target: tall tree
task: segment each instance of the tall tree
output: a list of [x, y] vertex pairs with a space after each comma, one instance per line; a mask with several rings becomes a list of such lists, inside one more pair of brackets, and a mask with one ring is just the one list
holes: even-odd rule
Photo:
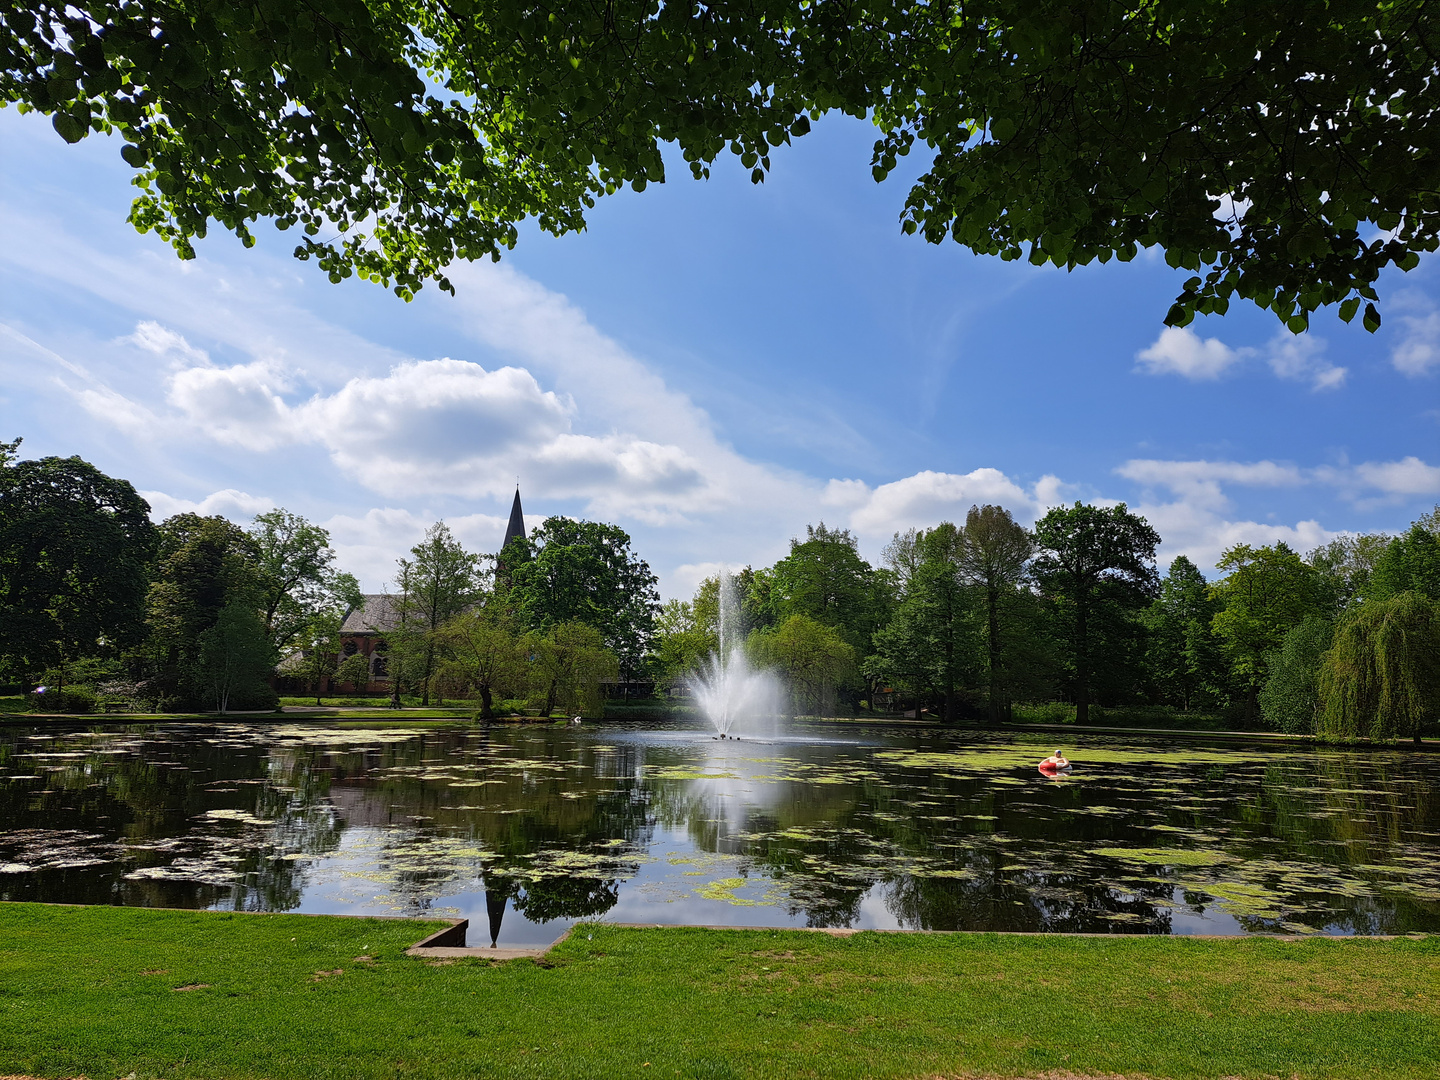
[[1392, 537], [1379, 533], [1345, 534], [1309, 552], [1304, 559], [1316, 572], [1317, 601], [1328, 608], [1328, 617], [1335, 617], [1358, 598], [1369, 593], [1371, 577], [1377, 561], [1391, 543]]
[[243, 601], [258, 609], [260, 593], [258, 555], [253, 539], [242, 529], [222, 517], [184, 513], [167, 518], [159, 527], [159, 551], [149, 595], [150, 622], [156, 641], [164, 648], [172, 665], [192, 659], [200, 634], [215, 624], [221, 611], [231, 603]]
[[1038, 554], [1033, 568], [1044, 591], [1063, 605], [1062, 624], [1066, 632], [1073, 670], [1078, 724], [1088, 724], [1092, 684], [1092, 622], [1109, 616], [1118, 609], [1133, 608], [1149, 598], [1156, 585], [1156, 574], [1153, 563], [1160, 537], [1142, 517], [1130, 513], [1124, 503], [1105, 509], [1076, 501], [1072, 507], [1054, 507], [1036, 524], [1034, 532]]
[[1161, 246], [1170, 265], [1195, 270], [1166, 319], [1173, 325], [1249, 298], [1298, 328], [1323, 304], [1377, 328], [1375, 281], [1391, 263], [1408, 270], [1440, 241], [1440, 201], [1431, 146], [1440, 145], [1434, 54], [1440, 16], [1426, 0], [1274, 0], [1239, 10], [1225, 0], [1156, 4], [1110, 0], [983, 0], [957, 5], [791, 0], [656, 5], [645, 0], [535, 6], [488, 0], [463, 5], [333, 0], [324, 7], [211, 0], [93, 0], [81, 10], [60, 0], [33, 0], [0, 20], [0, 100], [43, 112], [67, 143], [97, 131], [118, 133], [141, 191], [129, 219], [141, 230], [154, 229], [188, 259], [213, 221], [253, 244], [250, 223], [260, 216], [305, 232], [296, 252], [339, 281], [354, 274], [385, 283], [407, 298], [454, 259], [498, 258], [527, 218], [556, 235], [581, 228], [597, 196], [666, 179], [664, 143], [701, 178], [728, 149], [758, 184], [771, 168], [771, 150], [802, 135], [827, 111], [871, 119], [879, 130], [869, 166], [881, 181], [913, 150], [930, 156], [904, 203], [902, 231], [992, 254], [1070, 267]]
[[338, 601], [348, 607], [358, 606], [361, 602], [358, 584], [354, 576], [336, 571], [328, 531], [280, 507], [256, 516], [249, 530], [256, 552], [260, 610], [272, 645], [282, 654], [292, 645], [316, 610]]
[[1328, 615], [1317, 572], [1283, 542], [1260, 548], [1240, 543], [1224, 551], [1216, 567], [1227, 575], [1210, 587], [1213, 595], [1222, 605], [1211, 621], [1231, 660], [1233, 669], [1247, 687], [1246, 717], [1253, 720], [1258, 707], [1258, 694], [1267, 677], [1270, 656], [1281, 648], [1284, 637], [1310, 615]]
[[1148, 665], [1158, 695], [1163, 702], [1188, 711], [1203, 701], [1217, 703], [1224, 699], [1229, 675], [1229, 664], [1211, 624], [1220, 604], [1211, 595], [1204, 575], [1187, 556], [1179, 555], [1172, 562], [1160, 586], [1159, 595], [1146, 612]]
[[857, 539], [847, 530], [829, 528], [823, 523], [807, 526], [806, 540], [792, 538], [789, 554], [772, 568], [772, 601], [782, 617], [800, 613], [838, 631], [858, 656], [869, 651], [871, 635], [887, 621], [891, 599], [888, 581], [877, 577], [876, 571], [859, 555]]
[[111, 478], [77, 457], [12, 462], [19, 440], [0, 450], [0, 654], [22, 670], [50, 667], [110, 647], [132, 644], [143, 637], [148, 566], [156, 545], [156, 532], [148, 517], [149, 507], [128, 482]]
[[1028, 564], [1034, 553], [1034, 541], [1028, 532], [1014, 521], [1009, 511], [997, 505], [987, 505], [983, 507], [971, 506], [963, 530], [959, 533], [956, 560], [962, 579], [982, 592], [984, 599], [988, 687], [988, 714], [992, 726], [1008, 716], [1011, 701], [1006, 670], [1004, 617], [1015, 590], [1026, 580]]
[[410, 648], [398, 650], [410, 653], [416, 668], [424, 706], [430, 703], [431, 679], [435, 672], [437, 642], [435, 633], [444, 623], [458, 615], [477, 598], [482, 585], [479, 555], [466, 551], [441, 520], [428, 529], [422, 542], [411, 549], [411, 558], [398, 560], [397, 582], [401, 596], [397, 604], [400, 624], [398, 638], [404, 643], [408, 636]]
[[1268, 677], [1258, 696], [1260, 711], [1270, 728], [1289, 734], [1314, 734], [1323, 702], [1319, 688], [1319, 674], [1324, 655], [1332, 644], [1333, 626], [1328, 620], [1312, 614], [1287, 633], [1279, 650], [1270, 657]]
[[1325, 655], [1320, 668], [1319, 687], [1324, 704], [1319, 729], [1328, 735], [1386, 740], [1409, 736], [1419, 743], [1421, 724], [1440, 716], [1440, 602], [1409, 591], [1384, 600], [1366, 602], [1348, 613], [1337, 625], [1333, 645]]
[[267, 677], [274, 667], [277, 655], [262, 620], [253, 607], [243, 601], [229, 603], [219, 614], [214, 624], [200, 635], [193, 667], [188, 676], [198, 695], [208, 698], [216, 711], [224, 713], [237, 703], [243, 708], [273, 707], [274, 696], [267, 683]]
[[629, 680], [638, 672], [649, 649], [659, 602], [655, 577], [648, 564], [631, 550], [631, 539], [623, 529], [615, 525], [551, 516], [526, 539], [513, 541], [505, 552], [510, 578], [510, 599], [524, 624], [543, 632], [563, 622], [579, 621], [600, 631], [606, 647], [618, 656], [622, 678]]
[[1440, 506], [1413, 524], [1409, 530], [1389, 542], [1375, 560], [1372, 573], [1365, 589], [1365, 594], [1374, 599], [1385, 599], [1407, 591], [1415, 592], [1435, 600], [1440, 600]]
[[[974, 604], [961, 575], [963, 533], [948, 521], [930, 530], [915, 532], [913, 539], [914, 560], [907, 574], [908, 585], [888, 625], [872, 635], [879, 664], [869, 663], [870, 671], [891, 681], [909, 681], [935, 691], [940, 696], [943, 721], [952, 724], [958, 721], [958, 697], [961, 686], [973, 678], [979, 646]], [[921, 709], [917, 698], [917, 720]]]

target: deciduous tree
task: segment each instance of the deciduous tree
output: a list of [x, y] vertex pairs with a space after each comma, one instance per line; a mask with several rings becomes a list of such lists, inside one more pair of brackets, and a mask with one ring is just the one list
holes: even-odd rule
[[302, 631], [314, 611], [337, 602], [347, 607], [358, 607], [362, 602], [358, 585], [353, 575], [336, 571], [328, 531], [282, 508], [257, 515], [249, 529], [256, 553], [260, 610], [276, 652], [284, 653]]
[[1036, 525], [1034, 532], [1038, 553], [1034, 564], [1036, 576], [1045, 592], [1060, 603], [1060, 623], [1073, 669], [1078, 724], [1088, 723], [1094, 665], [1092, 623], [1103, 623], [1127, 609], [1135, 609], [1152, 595], [1157, 580], [1153, 562], [1160, 537], [1143, 518], [1130, 513], [1124, 503], [1106, 509], [1078, 502], [1072, 506], [1052, 508]]
[[1222, 604], [1211, 623], [1223, 643], [1235, 671], [1247, 687], [1247, 718], [1254, 718], [1258, 702], [1258, 692], [1268, 676], [1269, 657], [1280, 648], [1286, 635], [1308, 616], [1327, 614], [1316, 571], [1283, 542], [1270, 546], [1235, 545], [1224, 552], [1216, 567], [1227, 575], [1211, 586], [1212, 595]]
[[1010, 635], [1006, 617], [1015, 606], [1013, 599], [1015, 592], [1028, 577], [1028, 563], [1034, 553], [1034, 541], [1030, 534], [1014, 521], [1009, 511], [996, 504], [982, 507], [972, 506], [967, 514], [965, 526], [957, 538], [956, 564], [963, 580], [981, 592], [984, 604], [984, 638], [986, 647], [989, 719], [993, 725], [1008, 717], [1012, 678], [1007, 678], [1006, 638]]
[[149, 563], [156, 548], [156, 531], [148, 517], [149, 507], [128, 482], [111, 478], [77, 457], [13, 462], [19, 440], [0, 448], [0, 655], [23, 670], [41, 669], [112, 647], [132, 644], [143, 638]]
[[392, 679], [402, 677], [401, 669], [412, 668], [422, 693], [422, 704], [429, 705], [432, 677], [435, 671], [437, 641], [434, 635], [441, 625], [458, 615], [478, 597], [482, 582], [479, 555], [466, 551], [442, 520], [429, 528], [422, 542], [411, 549], [411, 558], [398, 560], [397, 583], [401, 594], [396, 603], [400, 626], [391, 643], [394, 654]]
[[928, 155], [905, 201], [900, 227], [936, 243], [952, 239], [978, 252], [1069, 267], [1163, 248], [1170, 265], [1195, 271], [1166, 318], [1175, 326], [1243, 297], [1270, 308], [1296, 330], [1323, 304], [1377, 328], [1375, 281], [1389, 264], [1411, 269], [1440, 233], [1435, 51], [1440, 15], [1424, 0], [1280, 0], [1238, 8], [1222, 0], [1156, 4], [1107, 0], [988, 0], [960, 5], [780, 0], [674, 5], [641, 0], [527, 6], [504, 0], [456, 4], [331, 0], [322, 7], [201, 0], [95, 0], [84, 7], [42, 0], [4, 10], [0, 100], [43, 111], [69, 143], [95, 130], [117, 132], [141, 190], [130, 220], [158, 232], [186, 258], [213, 221], [252, 244], [251, 223], [261, 217], [305, 232], [297, 251], [338, 281], [356, 272], [409, 296], [453, 260], [498, 257], [527, 218], [554, 234], [580, 229], [597, 196], [664, 180], [666, 143], [702, 178], [728, 148], [757, 183], [771, 167], [771, 154], [829, 111], [870, 118], [879, 130], [869, 165], [881, 181], [912, 151]]
[[628, 680], [639, 670], [650, 645], [659, 598], [655, 588], [656, 578], [647, 563], [632, 551], [630, 536], [618, 526], [551, 516], [527, 539], [514, 541], [506, 553], [510, 584], [510, 600], [525, 625], [543, 632], [564, 622], [579, 621], [600, 631], [606, 647], [618, 656], [622, 676]]
[[1382, 740], [1410, 737], [1419, 742], [1421, 724], [1440, 715], [1440, 603], [1409, 591], [1385, 600], [1365, 602], [1346, 614], [1336, 627], [1333, 647], [1326, 653], [1320, 668], [1319, 687], [1323, 704], [1320, 731], [1337, 737], [1365, 737]]

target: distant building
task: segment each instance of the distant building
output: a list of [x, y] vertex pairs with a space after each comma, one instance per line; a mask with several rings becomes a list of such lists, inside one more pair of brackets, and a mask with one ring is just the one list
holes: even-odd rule
[[388, 689], [389, 682], [386, 634], [394, 631], [400, 625], [399, 596], [383, 593], [364, 595], [362, 604], [348, 612], [341, 626], [341, 661], [357, 654], [369, 657], [370, 681], [365, 688], [355, 687], [357, 692]]

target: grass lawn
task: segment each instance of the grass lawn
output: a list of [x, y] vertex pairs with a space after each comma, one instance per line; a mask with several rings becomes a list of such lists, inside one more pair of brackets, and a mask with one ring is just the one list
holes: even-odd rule
[[1070, 1076], [1222, 1077], [1436, 1077], [1440, 1061], [1440, 940], [1365, 941], [860, 934], [846, 938], [803, 932], [581, 927], [545, 961], [435, 963], [402, 955], [427, 929], [415, 922], [0, 904], [0, 1075], [166, 1078], [575, 1077], [612, 1078]]

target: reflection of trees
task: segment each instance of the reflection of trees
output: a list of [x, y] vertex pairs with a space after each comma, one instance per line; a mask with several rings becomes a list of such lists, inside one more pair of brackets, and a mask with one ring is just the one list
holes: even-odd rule
[[541, 923], [560, 918], [582, 918], [600, 915], [609, 910], [618, 900], [618, 883], [614, 880], [585, 877], [561, 877], [544, 879], [526, 884], [522, 892], [515, 900], [514, 907], [532, 921]]
[[[488, 732], [431, 732], [423, 740], [387, 745], [338, 776], [330, 789], [348, 822], [382, 826], [385, 849], [377, 859], [382, 870], [390, 874], [390, 892], [400, 909], [419, 913], [457, 881], [482, 879], [487, 890], [515, 899], [515, 907], [535, 921], [600, 914], [616, 903], [619, 879], [630, 875], [636, 850], [647, 846], [652, 828], [648, 794], [634, 782], [639, 771], [638, 750], [633, 747], [599, 751], [550, 726], [496, 736]], [[587, 874], [564, 869], [567, 852], [603, 859], [616, 873]], [[473, 853], [450, 859], [439, 846], [428, 864], [413, 853], [444, 841]], [[460, 787], [437, 781], [435, 770], [447, 770]], [[561, 869], [546, 866], [553, 859]]]
[[[307, 736], [245, 727], [134, 729], [106, 736], [85, 732], [32, 741], [22, 731], [0, 732], [0, 771], [40, 778], [0, 782], [0, 862], [22, 858], [8, 839], [35, 830], [64, 831], [71, 850], [108, 861], [25, 873], [0, 875], [0, 899], [279, 910], [295, 906], [307, 884], [307, 866], [281, 854], [325, 855], [372, 828], [378, 866], [397, 907], [418, 913], [455, 886], [482, 887], [537, 922], [609, 911], [658, 826], [687, 836], [697, 850], [734, 859], [742, 874], [774, 879], [792, 914], [815, 926], [856, 925], [866, 895], [877, 888], [903, 925], [931, 929], [1168, 932], [1171, 889], [1183, 885], [1194, 910], [1206, 910], [1205, 883], [1242, 883], [1267, 894], [1253, 905], [1218, 902], [1249, 930], [1279, 930], [1281, 919], [1361, 933], [1399, 933], [1440, 928], [1440, 904], [1423, 894], [1440, 886], [1421, 836], [1440, 826], [1440, 799], [1415, 759], [1406, 755], [1318, 753], [1187, 771], [1108, 765], [1080, 783], [997, 786], [992, 776], [945, 775], [875, 763], [864, 751], [821, 746], [741, 747], [731, 763], [738, 779], [698, 779], [695, 751], [631, 741], [599, 750], [566, 729], [548, 726], [480, 733], [444, 729], [399, 741], [326, 745]], [[1222, 867], [1139, 871], [1085, 852], [1104, 846], [1147, 847], [1196, 844], [1218, 847], [1241, 860]], [[125, 877], [129, 870], [184, 861], [234, 874], [235, 884]], [[707, 776], [724, 777], [726, 753], [707, 747]], [[241, 811], [248, 821], [206, 818], [215, 809]], [[117, 841], [127, 846], [128, 861], [115, 860]], [[745, 755], [782, 757], [739, 765]], [[25, 757], [37, 751], [78, 756]], [[1397, 866], [1389, 878], [1373, 867]]]

